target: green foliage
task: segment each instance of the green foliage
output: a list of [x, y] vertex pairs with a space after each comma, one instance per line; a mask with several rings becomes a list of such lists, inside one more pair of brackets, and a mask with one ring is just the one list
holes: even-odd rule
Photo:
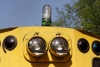
[[76, 12], [76, 11], [73, 6], [71, 6], [68, 4], [67, 4], [63, 6], [62, 10], [60, 10], [57, 8], [56, 8], [58, 15], [57, 14], [57, 19], [58, 20], [54, 21], [55, 22], [51, 25], [56, 26], [66, 27], [77, 28], [75, 27], [79, 28], [81, 25], [80, 20], [77, 15]]
[[100, 0], [78, 0], [74, 5], [74, 6], [77, 11], [78, 18], [79, 16], [82, 23], [83, 30], [90, 31], [88, 32], [93, 32], [95, 34], [100, 35]]
[[100, 35], [100, 0], [77, 0], [77, 2], [75, 2], [72, 6], [68, 4], [64, 5], [62, 9], [60, 10], [57, 8], [56, 7], [58, 15], [57, 14], [57, 19], [58, 20], [54, 21], [53, 25], [55, 26], [59, 26], [68, 27], [81, 29], [91, 32], [95, 34]]

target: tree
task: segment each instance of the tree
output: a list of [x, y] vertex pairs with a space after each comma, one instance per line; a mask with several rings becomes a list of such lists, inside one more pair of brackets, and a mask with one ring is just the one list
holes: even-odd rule
[[56, 9], [58, 14], [57, 16], [57, 20], [55, 21], [54, 22], [52, 25], [55, 26], [67, 27], [74, 28], [80, 28], [81, 26], [80, 20], [77, 15], [76, 13], [76, 9], [74, 8], [75, 7], [68, 4], [65, 4], [61, 10], [60, 11], [57, 7]]
[[78, 16], [80, 19], [80, 20], [82, 23], [83, 30], [90, 31], [88, 32], [93, 32], [95, 34], [100, 35], [100, 0], [78, 0], [74, 5], [75, 8], [77, 12], [76, 12]]

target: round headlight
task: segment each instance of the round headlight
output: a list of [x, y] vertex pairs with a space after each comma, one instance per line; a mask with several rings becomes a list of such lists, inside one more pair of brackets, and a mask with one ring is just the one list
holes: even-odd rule
[[44, 55], [46, 52], [46, 43], [43, 38], [39, 37], [33, 37], [33, 38], [29, 40], [28, 44], [29, 54], [30, 52], [33, 56], [38, 57]]
[[78, 40], [78, 44], [77, 44], [79, 51], [81, 51], [83, 53], [87, 53], [89, 50], [89, 44], [87, 40], [83, 38], [82, 38]]
[[96, 55], [100, 55], [100, 42], [98, 41], [94, 41], [92, 44], [92, 50]]
[[61, 37], [57, 37], [55, 38], [51, 41], [50, 48], [51, 48], [50, 52], [54, 55], [58, 57], [62, 57], [66, 55], [68, 52], [69, 51], [68, 46], [68, 42], [66, 41], [67, 40]]
[[5, 48], [9, 50], [13, 50], [16, 46], [17, 45], [17, 41], [16, 37], [15, 37], [11, 35], [9, 36], [8, 36], [4, 39], [3, 44]]

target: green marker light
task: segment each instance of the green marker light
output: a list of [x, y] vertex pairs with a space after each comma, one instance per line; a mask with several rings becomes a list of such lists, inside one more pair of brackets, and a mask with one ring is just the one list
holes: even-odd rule
[[49, 5], [44, 5], [42, 11], [42, 26], [51, 26], [51, 6]]

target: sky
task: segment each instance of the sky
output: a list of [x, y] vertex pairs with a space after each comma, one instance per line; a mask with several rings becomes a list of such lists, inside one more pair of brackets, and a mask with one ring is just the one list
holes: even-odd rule
[[69, 3], [70, 3], [74, 0], [0, 0], [0, 29], [3, 28], [22, 26], [34, 26], [38, 25], [36, 26], [41, 26], [42, 22], [42, 10], [43, 6], [47, 4], [51, 6], [52, 8], [52, 21], [54, 21], [58, 18], [56, 18], [57, 14], [56, 8], [57, 6], [60, 10], [62, 8], [64, 4]]

